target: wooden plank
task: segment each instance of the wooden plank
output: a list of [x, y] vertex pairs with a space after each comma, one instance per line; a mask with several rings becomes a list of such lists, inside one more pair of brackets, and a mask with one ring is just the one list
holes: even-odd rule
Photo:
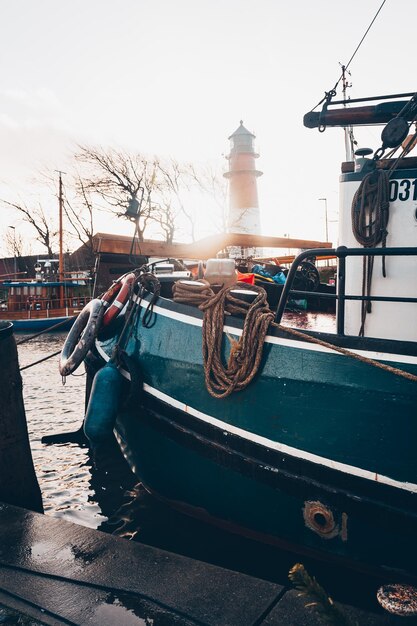
[[[269, 261], [274, 261], [279, 264], [291, 264], [295, 260], [296, 256], [294, 255], [287, 255], [285, 256], [259, 257], [255, 260], [258, 261], [267, 263]], [[321, 256], [316, 256], [316, 261], [335, 260], [338, 258], [332, 255]]]
[[385, 102], [374, 105], [355, 107], [345, 107], [333, 109], [330, 108], [323, 111], [311, 111], [305, 114], [303, 122], [307, 128], [316, 128], [320, 126], [337, 126], [381, 124], [386, 123], [393, 118], [397, 116], [407, 103], [407, 101], [394, 101], [392, 102]]
[[[332, 248], [331, 242], [270, 236], [233, 233], [225, 233], [207, 237], [194, 243], [179, 243], [167, 244], [166, 242], [149, 240], [139, 243], [134, 253], [149, 256], [182, 258], [195, 259], [205, 259], [216, 256], [218, 252], [230, 246], [249, 248], [255, 247], [308, 249], [313, 248]], [[110, 238], [97, 235], [95, 249], [102, 253], [129, 254], [131, 247], [131, 238], [119, 236]]]

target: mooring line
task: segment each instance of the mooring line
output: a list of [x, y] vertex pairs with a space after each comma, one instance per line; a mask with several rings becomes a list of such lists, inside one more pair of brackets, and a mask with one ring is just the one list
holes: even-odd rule
[[23, 367], [19, 368], [19, 371], [22, 371], [29, 368], [41, 363], [51, 358], [60, 354], [61, 352], [61, 350], [58, 351], [53, 353], [41, 359]]
[[19, 341], [20, 342], [16, 342], [17, 347], [18, 346], [46, 333], [56, 329], [61, 326], [76, 318], [77, 316], [78, 315], [74, 315], [52, 326], [37, 333]]

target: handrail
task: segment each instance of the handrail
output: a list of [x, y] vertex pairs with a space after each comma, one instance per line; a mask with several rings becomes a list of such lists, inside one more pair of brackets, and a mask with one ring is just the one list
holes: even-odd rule
[[[4, 301], [7, 305], [7, 309], [4, 310], [10, 313], [12, 313], [27, 311], [31, 312], [48, 311], [52, 311], [65, 308], [81, 307], [88, 303], [92, 299], [91, 296], [71, 296], [63, 299], [61, 307], [59, 298], [55, 299], [48, 298], [36, 297], [30, 302], [26, 300], [8, 301]], [[36, 308], [36, 304], [40, 306], [40, 308]], [[74, 301], [78, 302], [74, 305]]]
[[275, 318], [276, 323], [280, 323], [290, 295], [296, 295], [307, 294], [307, 292], [302, 292], [291, 288], [298, 268], [303, 261], [308, 258], [320, 256], [324, 254], [336, 256], [339, 260], [338, 269], [338, 287], [337, 294], [323, 294], [318, 291], [308, 292], [309, 295], [317, 295], [321, 297], [333, 298], [339, 302], [337, 314], [337, 333], [344, 336], [344, 316], [345, 300], [351, 300], [404, 302], [417, 302], [417, 298], [396, 297], [382, 296], [361, 296], [345, 295], [345, 289], [346, 257], [353, 256], [417, 256], [417, 247], [366, 248], [348, 248], [344, 246], [340, 246], [334, 249], [317, 248], [303, 251], [297, 256], [291, 266], [277, 306]]

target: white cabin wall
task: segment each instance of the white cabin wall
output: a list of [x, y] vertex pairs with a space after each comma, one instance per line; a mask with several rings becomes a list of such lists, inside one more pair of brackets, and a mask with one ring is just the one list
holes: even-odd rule
[[[407, 177], [402, 177], [401, 171], [397, 171], [392, 178], [391, 189], [390, 215], [388, 225], [387, 247], [417, 247], [417, 169], [414, 177], [409, 178], [410, 170], [407, 170]], [[372, 312], [367, 314], [365, 326], [365, 336], [400, 340], [417, 341], [417, 303], [398, 303], [372, 302]], [[386, 257], [386, 279], [382, 275], [382, 257], [375, 257], [371, 293], [380, 296], [417, 297], [417, 257], [410, 256], [406, 257]], [[361, 181], [342, 181], [340, 187], [340, 203], [339, 246], [361, 247], [355, 238], [352, 230], [351, 207], [354, 195]], [[347, 257], [346, 262], [346, 294], [362, 295], [363, 262], [361, 257]], [[346, 301], [345, 332], [349, 335], [357, 335], [361, 324], [361, 303], [357, 301]]]

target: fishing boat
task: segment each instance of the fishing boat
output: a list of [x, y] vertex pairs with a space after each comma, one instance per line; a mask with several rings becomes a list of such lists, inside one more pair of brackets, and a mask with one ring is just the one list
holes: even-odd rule
[[62, 172], [59, 172], [59, 253], [58, 258], [38, 259], [34, 267], [35, 274], [33, 279], [24, 279], [16, 271], [16, 255], [15, 260], [15, 274], [4, 276], [0, 283], [0, 320], [11, 321], [13, 325], [14, 331], [26, 332], [43, 331], [54, 329], [64, 331], [70, 329], [77, 316], [91, 299], [91, 278], [88, 271], [65, 272], [64, 267], [63, 242], [63, 195]]
[[[179, 510], [245, 536], [360, 568], [415, 579], [417, 558], [417, 243], [417, 158], [407, 155], [415, 136], [406, 138], [417, 113], [417, 95], [400, 96], [358, 107], [345, 103], [331, 111], [327, 103], [321, 114], [307, 114], [305, 124], [310, 127], [384, 123], [381, 149], [358, 149], [353, 160], [343, 163], [340, 180], [341, 212], [338, 248], [304, 250], [291, 265], [276, 311], [272, 311], [261, 288], [241, 283], [216, 288], [210, 284], [193, 285], [197, 294], [206, 291], [206, 299], [183, 299], [161, 295], [157, 275], [146, 265], [119, 280], [86, 314], [88, 347], [78, 341], [82, 328], [70, 333], [60, 361], [60, 373], [67, 376], [86, 357], [89, 400], [84, 429], [93, 444], [114, 433], [129, 464], [147, 490]], [[298, 329], [281, 323], [298, 267], [307, 259], [330, 254], [337, 257], [336, 329], [334, 333]], [[188, 280], [182, 287], [193, 290]], [[399, 157], [392, 153], [400, 145]]]
[[69, 330], [76, 317], [91, 299], [91, 278], [84, 272], [78, 272], [61, 281], [55, 267], [59, 264], [57, 259], [43, 259], [38, 261], [35, 267], [36, 275], [34, 280], [4, 280], [0, 282], [0, 320], [12, 321], [15, 331], [26, 332], [48, 330], [59, 325], [60, 330]]

